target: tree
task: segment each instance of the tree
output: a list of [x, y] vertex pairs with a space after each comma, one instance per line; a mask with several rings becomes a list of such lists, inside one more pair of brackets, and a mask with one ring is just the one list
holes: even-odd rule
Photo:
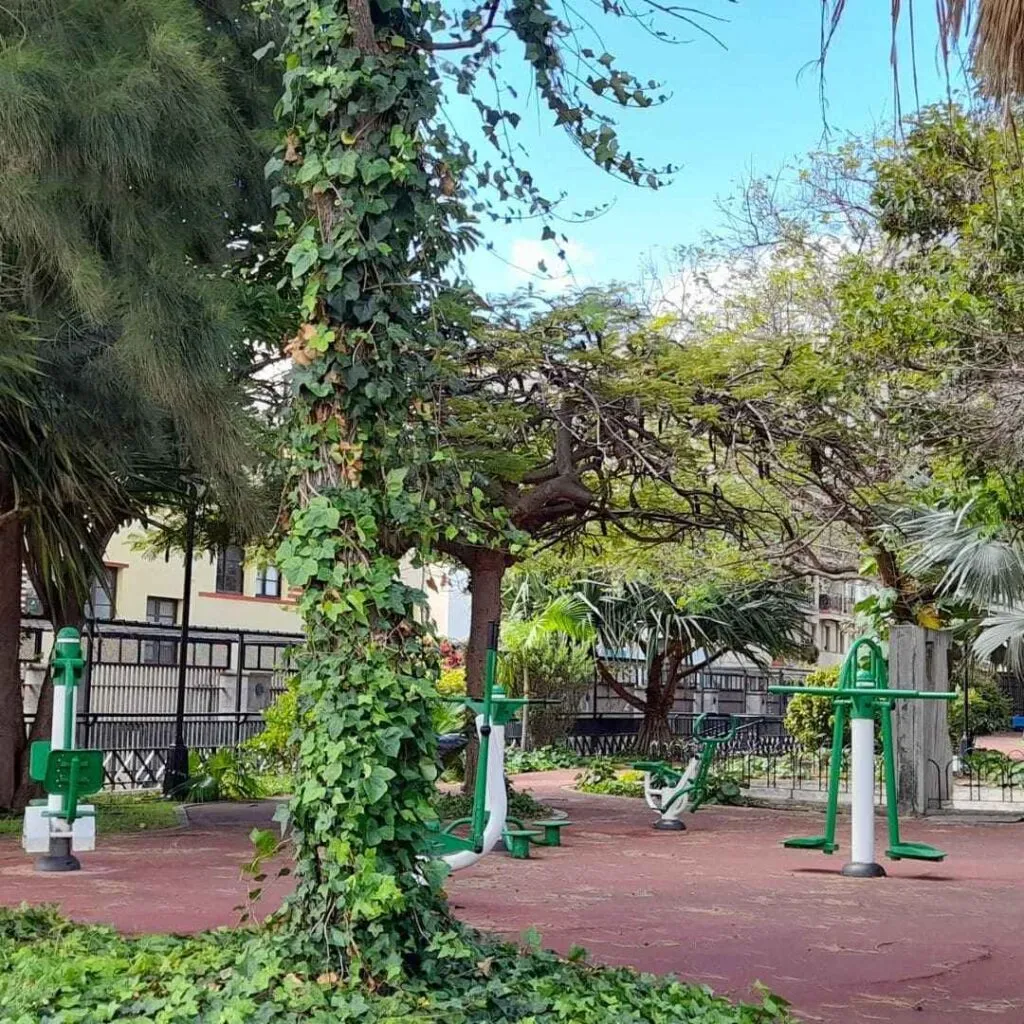
[[589, 620], [588, 607], [579, 597], [570, 593], [550, 594], [538, 605], [532, 579], [525, 579], [511, 605], [506, 628], [502, 631], [502, 651], [498, 666], [498, 680], [509, 694], [552, 703], [533, 707], [527, 705], [521, 712], [521, 750], [551, 745], [564, 739], [570, 729], [582, 697], [593, 681], [595, 669], [593, 654], [595, 634]]
[[[1020, 32], [1021, 9], [1017, 0], [948, 0], [935, 6], [944, 61], [948, 65], [950, 55], [963, 39], [969, 46], [972, 69], [984, 91], [995, 99], [1008, 101], [1024, 94], [1024, 35]], [[822, 62], [846, 8], [845, 0], [833, 0], [822, 4]], [[898, 68], [898, 51], [896, 45], [896, 29], [905, 9], [900, 3], [892, 3], [893, 37], [892, 57], [894, 76]], [[908, 17], [913, 22], [912, 5], [907, 5]], [[911, 41], [915, 37], [911, 26]], [[917, 54], [911, 53], [912, 61]]]
[[[656, 376], [669, 387], [691, 381], [694, 353], [703, 352], [706, 389], [717, 403], [716, 440], [719, 462], [748, 480], [788, 523], [785, 540], [768, 555], [800, 570], [852, 577], [863, 571], [857, 548], [869, 557], [895, 619], [933, 622], [937, 612], [932, 582], [908, 570], [889, 507], [935, 501], [962, 490], [994, 463], [1009, 467], [1019, 463], [1014, 424], [1021, 394], [1016, 339], [1020, 325], [1018, 233], [1014, 211], [1020, 186], [1016, 152], [989, 115], [935, 108], [910, 119], [905, 139], [848, 143], [836, 153], [813, 157], [790, 190], [775, 180], [753, 182], [728, 209], [728, 233], [687, 268], [700, 285], [691, 314], [681, 314], [679, 347], [667, 346]], [[727, 289], [714, 288], [724, 266], [735, 272]], [[827, 549], [846, 547], [851, 553], [838, 559]]]
[[[98, 3], [14, 3], [0, 10], [0, 71], [6, 84], [0, 119], [0, 174], [7, 199], [0, 217], [0, 304], [35, 337], [36, 372], [21, 395], [0, 395], [5, 444], [0, 461], [0, 530], [5, 530], [1, 588], [5, 594], [4, 647], [18, 642], [22, 557], [53, 625], [81, 625], [84, 603], [110, 536], [121, 523], [182, 495], [184, 478], [199, 472], [236, 502], [249, 446], [237, 371], [244, 348], [237, 320], [236, 286], [223, 277], [231, 234], [265, 207], [260, 192], [251, 188], [258, 146], [252, 137], [255, 79], [223, 74], [227, 52], [251, 43], [240, 22], [232, 21], [233, 43], [206, 29], [198, 6], [185, 1], [124, 5], [102, 0]], [[5, 730], [20, 731], [20, 680], [8, 663], [0, 679]], [[0, 804], [22, 804], [29, 794], [16, 756], [0, 765]], [[49, 689], [44, 687], [32, 735], [48, 731]], [[214, 22], [223, 22], [217, 4], [201, 8]], [[231, 103], [243, 93], [252, 101], [243, 113]]]
[[[731, 652], [762, 664], [767, 657], [781, 657], [801, 654], [805, 649], [803, 597], [798, 587], [768, 581], [742, 588], [724, 589], [696, 586], [687, 594], [672, 593], [641, 581], [612, 585], [591, 581], [581, 586], [581, 594], [591, 610], [591, 618], [605, 655], [597, 661], [600, 679], [631, 707], [644, 714], [636, 744], [641, 754], [672, 741], [669, 720], [679, 685]], [[606, 660], [639, 650], [645, 664], [645, 680], [642, 697], [620, 681]]]
[[[423, 597], [398, 581], [399, 558], [412, 547], [418, 559], [431, 559], [441, 538], [494, 549], [495, 534], [519, 540], [505, 512], [461, 474], [455, 454], [438, 445], [434, 414], [438, 353], [465, 340], [465, 290], [444, 275], [450, 263], [477, 240], [468, 201], [488, 209], [485, 190], [533, 215], [548, 216], [553, 208], [505, 142], [518, 120], [511, 84], [501, 70], [503, 33], [522, 46], [535, 91], [573, 141], [603, 169], [640, 184], [659, 185], [659, 175], [620, 147], [613, 124], [586, 99], [587, 94], [628, 107], [654, 102], [639, 81], [579, 41], [588, 27], [563, 23], [541, 0], [489, 1], [453, 15], [439, 5], [330, 0], [313, 8], [301, 0], [279, 0], [287, 28], [280, 58], [286, 77], [278, 110], [281, 138], [268, 168], [288, 286], [300, 303], [301, 321], [289, 344], [295, 392], [288, 449], [291, 474], [278, 558], [290, 582], [303, 590], [299, 603], [310, 643], [300, 665], [299, 710], [311, 723], [300, 748], [301, 778], [289, 810], [297, 846], [297, 888], [283, 916], [296, 940], [328, 942], [344, 972], [394, 978], [405, 964], [420, 962], [447, 922], [436, 865], [422, 863], [423, 825], [429, 817], [435, 759], [429, 702], [437, 668], [436, 646], [417, 612]], [[498, 85], [498, 102], [472, 97], [483, 116], [483, 134], [499, 154], [497, 166], [477, 159], [452, 133], [439, 110], [443, 75], [467, 95], [479, 74]], [[661, 4], [617, 5], [608, 12], [647, 23]], [[580, 59], [580, 71], [564, 72], [570, 54]], [[669, 10], [691, 23], [691, 12]]]
[[[467, 486], [476, 486], [500, 518], [530, 541], [522, 554], [532, 559], [540, 548], [555, 546], [560, 550], [586, 537], [620, 537], [638, 545], [680, 545], [696, 535], [723, 535], [753, 528], [754, 512], [734, 502], [722, 487], [707, 478], [706, 405], [690, 384], [677, 380], [674, 401], [668, 404], [648, 379], [666, 342], [659, 320], [644, 312], [621, 292], [587, 289], [544, 302], [528, 296], [517, 296], [489, 311], [440, 389], [438, 420], [442, 441], [453, 446]], [[470, 542], [459, 534], [439, 540], [440, 549], [470, 570], [471, 624], [467, 654], [467, 692], [481, 695], [489, 622], [500, 620], [502, 583], [507, 568], [519, 559], [516, 537], [491, 529], [482, 541]], [[473, 785], [475, 758], [472, 745], [467, 757], [466, 787]]]

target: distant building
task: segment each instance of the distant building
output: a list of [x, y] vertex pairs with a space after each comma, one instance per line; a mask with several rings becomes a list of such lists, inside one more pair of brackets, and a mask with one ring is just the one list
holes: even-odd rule
[[[302, 624], [296, 609], [296, 590], [288, 587], [277, 567], [246, 562], [243, 548], [229, 547], [217, 552], [198, 553], [193, 564], [190, 619], [194, 627], [211, 627], [293, 634], [302, 632]], [[136, 550], [142, 527], [134, 523], [116, 533], [105, 552], [106, 586], [99, 582], [93, 585], [89, 611], [96, 620], [143, 622], [164, 626], [180, 626], [184, 579], [184, 557], [174, 550], [165, 556]], [[403, 566], [402, 579], [424, 590], [438, 634], [457, 642], [468, 639], [470, 615], [465, 573], [435, 567], [428, 570]], [[22, 593], [22, 610], [28, 616], [41, 614], [39, 602], [26, 579]]]

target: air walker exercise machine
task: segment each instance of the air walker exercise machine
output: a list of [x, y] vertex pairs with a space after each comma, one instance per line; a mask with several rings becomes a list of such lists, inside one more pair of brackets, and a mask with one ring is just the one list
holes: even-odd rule
[[889, 839], [886, 856], [895, 861], [906, 859], [941, 862], [946, 853], [927, 844], [902, 841], [899, 828], [892, 721], [892, 710], [896, 700], [953, 700], [956, 693], [889, 689], [887, 665], [877, 640], [862, 637], [853, 644], [842, 665], [837, 688], [776, 685], [768, 687], [771, 693], [801, 693], [830, 698], [834, 704], [834, 722], [829, 771], [828, 797], [824, 835], [786, 839], [783, 845], [789, 848], [819, 850], [828, 855], [839, 849], [835, 834], [845, 723], [851, 718], [851, 801], [852, 805], [851, 850], [852, 860], [842, 868], [842, 874], [857, 877], [881, 877], [887, 873], [875, 860], [874, 807], [874, 726], [876, 713], [881, 719], [885, 794]]

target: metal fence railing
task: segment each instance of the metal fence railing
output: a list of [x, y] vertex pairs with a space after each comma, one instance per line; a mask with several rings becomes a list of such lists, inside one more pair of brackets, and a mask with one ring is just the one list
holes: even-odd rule
[[[86, 662], [78, 708], [84, 714], [148, 716], [174, 713], [176, 707], [180, 637], [177, 627], [122, 621], [88, 621], [82, 633]], [[186, 645], [185, 674], [185, 712], [190, 715], [243, 714], [263, 709], [283, 690], [292, 671], [292, 651], [305, 640], [300, 634], [271, 633], [194, 626]], [[23, 619], [20, 658], [26, 709], [34, 711], [34, 692], [44, 676], [53, 632], [48, 621]]]

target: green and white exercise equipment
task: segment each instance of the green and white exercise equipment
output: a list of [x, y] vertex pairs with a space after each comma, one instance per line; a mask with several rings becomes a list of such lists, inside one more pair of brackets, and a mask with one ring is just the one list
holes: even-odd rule
[[[495, 682], [498, 640], [498, 624], [492, 621], [489, 628], [483, 699], [458, 698], [459, 702], [475, 712], [479, 749], [474, 797], [471, 817], [437, 825], [427, 833], [427, 854], [445, 861], [453, 872], [471, 866], [496, 846], [506, 829], [507, 793], [505, 782], [505, 728], [526, 701], [522, 699], [508, 698]], [[466, 831], [465, 835], [456, 833], [456, 829]]]
[[41, 784], [48, 795], [46, 800], [33, 801], [24, 814], [23, 847], [27, 853], [40, 854], [36, 862], [37, 870], [52, 872], [77, 870], [81, 865], [73, 854], [95, 850], [95, 808], [80, 801], [102, 789], [103, 779], [103, 753], [99, 750], [76, 749], [77, 691], [85, 664], [78, 630], [66, 626], [57, 633], [51, 663], [53, 694], [51, 740], [34, 742], [30, 751], [30, 777]]
[[699, 753], [691, 758], [685, 770], [680, 771], [665, 761], [640, 761], [633, 763], [632, 768], [644, 772], [644, 795], [648, 806], [660, 814], [652, 827], [658, 830], [673, 831], [686, 830], [680, 816], [687, 811], [694, 812], [709, 798], [708, 778], [713, 757], [718, 747], [733, 740], [741, 729], [753, 726], [758, 722], [744, 722], [736, 716], [727, 716], [725, 731], [714, 734], [709, 731], [711, 723], [721, 722], [721, 716], [703, 713], [694, 721], [693, 737], [700, 745]]
[[834, 703], [834, 722], [829, 771], [828, 800], [824, 835], [786, 839], [782, 845], [790, 848], [819, 850], [830, 855], [839, 848], [835, 834], [845, 723], [851, 718], [851, 796], [852, 814], [851, 837], [851, 861], [842, 868], [842, 874], [857, 877], [880, 877], [885, 875], [885, 869], [875, 861], [874, 808], [874, 725], [877, 712], [881, 721], [884, 773], [889, 840], [885, 853], [892, 860], [911, 859], [941, 862], [946, 853], [927, 844], [901, 841], [899, 827], [892, 722], [892, 710], [896, 699], [953, 700], [955, 693], [889, 689], [886, 661], [879, 643], [871, 638], [861, 638], [853, 644], [842, 665], [837, 688], [776, 685], [768, 688], [773, 693], [802, 693], [831, 698]]

